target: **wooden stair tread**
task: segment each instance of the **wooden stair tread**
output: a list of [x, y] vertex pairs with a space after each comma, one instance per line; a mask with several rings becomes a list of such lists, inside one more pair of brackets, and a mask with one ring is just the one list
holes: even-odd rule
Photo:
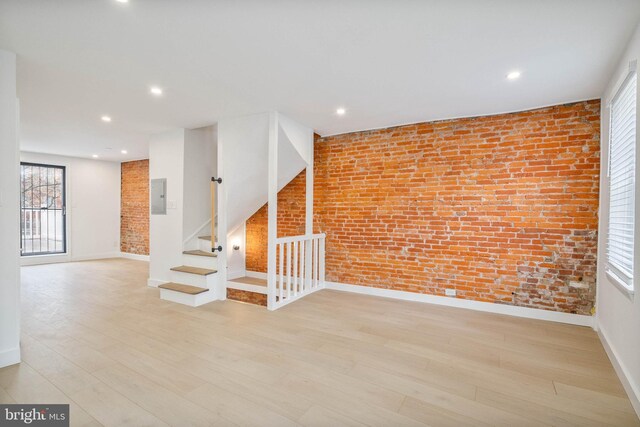
[[192, 295], [196, 295], [208, 291], [208, 289], [194, 286], [177, 283], [169, 282], [158, 286], [162, 289], [166, 289], [174, 291], [188, 294]]
[[261, 279], [252, 277], [248, 277], [246, 276], [245, 277], [235, 278], [237, 279], [232, 279], [228, 280], [231, 282], [245, 284], [268, 287], [268, 283], [266, 279]]
[[183, 254], [190, 255], [200, 256], [209, 257], [217, 257], [217, 254], [210, 252], [199, 250], [186, 250], [188, 251], [183, 251]]
[[199, 236], [198, 239], [211, 241], [211, 235], [207, 235], [205, 236]]
[[185, 265], [171, 268], [172, 271], [174, 271], [193, 274], [198, 275], [206, 276], [212, 274], [217, 273], [217, 270], [212, 270], [203, 268], [188, 266], [183, 266]]

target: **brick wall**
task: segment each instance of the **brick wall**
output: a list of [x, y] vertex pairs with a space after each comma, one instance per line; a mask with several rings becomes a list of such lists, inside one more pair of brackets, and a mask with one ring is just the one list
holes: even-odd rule
[[[600, 103], [596, 100], [510, 114], [427, 123], [320, 138], [315, 143], [314, 232], [327, 232], [326, 253], [326, 276], [329, 281], [439, 295], [443, 295], [446, 288], [456, 289], [459, 298], [584, 314], [588, 314], [594, 305], [598, 207]], [[248, 270], [253, 260], [247, 256]]]
[[[301, 235], [305, 233], [306, 195], [306, 170], [303, 171], [278, 193], [278, 237]], [[267, 272], [268, 204], [264, 204], [246, 223], [246, 267], [248, 271]]]
[[126, 162], [121, 164], [121, 251], [134, 254], [149, 255], [149, 160], [141, 160], [139, 161]]

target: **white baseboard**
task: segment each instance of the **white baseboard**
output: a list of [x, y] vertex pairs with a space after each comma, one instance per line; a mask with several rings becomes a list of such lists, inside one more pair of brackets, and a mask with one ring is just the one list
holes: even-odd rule
[[29, 266], [49, 264], [58, 263], [70, 262], [71, 258], [70, 254], [66, 253], [66, 254], [45, 255], [25, 256], [20, 257], [20, 266]]
[[147, 283], [148, 286], [157, 288], [160, 285], [168, 282], [168, 280], [162, 280], [150, 278], [148, 278]]
[[267, 273], [257, 272], [247, 270], [246, 272], [246, 276], [249, 277], [267, 280]]
[[597, 332], [605, 350], [625, 390], [638, 417], [640, 417], [640, 386], [634, 383], [633, 379], [625, 365], [618, 356], [616, 351], [611, 346], [607, 337], [607, 333], [602, 328], [600, 324], [597, 329]]
[[427, 303], [462, 308], [499, 314], [564, 323], [582, 326], [594, 327], [594, 318], [589, 316], [566, 313], [523, 307], [461, 299], [456, 298], [379, 288], [365, 286], [345, 284], [333, 282], [326, 282], [325, 287], [329, 289], [396, 299], [410, 301]]
[[133, 253], [120, 252], [120, 257], [128, 259], [136, 260], [141, 261], [145, 261], [149, 262], [150, 261], [150, 257], [149, 255], [131, 254]]
[[0, 368], [10, 366], [15, 364], [20, 363], [21, 359], [20, 348], [16, 346], [16, 348], [11, 349], [0, 352]]
[[60, 254], [31, 256], [21, 257], [20, 262], [21, 266], [28, 266], [71, 262], [95, 260], [117, 258], [121, 258], [121, 252], [107, 252], [105, 253], [101, 253], [85, 255]]
[[105, 253], [99, 253], [95, 254], [85, 255], [78, 256], [72, 255], [71, 260], [73, 262], [77, 261], [81, 261], [98, 260], [103, 259], [120, 258], [120, 252], [107, 252]]

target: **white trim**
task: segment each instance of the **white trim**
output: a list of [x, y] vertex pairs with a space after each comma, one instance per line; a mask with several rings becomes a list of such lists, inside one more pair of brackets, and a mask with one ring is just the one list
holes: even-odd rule
[[121, 258], [122, 254], [119, 252], [105, 252], [107, 253], [90, 254], [92, 255], [75, 256], [67, 254], [56, 254], [33, 256], [21, 257], [20, 262], [20, 266], [31, 266], [48, 264], [59, 263], [96, 260], [117, 258]]
[[345, 284], [327, 281], [324, 288], [335, 290], [382, 297], [462, 308], [493, 313], [540, 320], [551, 321], [582, 326], [594, 327], [594, 318], [590, 316], [558, 312], [539, 309], [501, 304], [461, 299], [425, 294], [364, 286]]
[[620, 91], [622, 87], [627, 80], [631, 74], [637, 71], [637, 60], [629, 61], [628, 67], [622, 74], [618, 79], [618, 80], [612, 88], [609, 98], [606, 101], [606, 108], [610, 108], [612, 102], [616, 97]]
[[120, 257], [128, 259], [136, 260], [141, 261], [145, 261], [149, 262], [150, 260], [150, 256], [148, 255], [133, 254], [133, 253], [120, 252]]
[[71, 262], [80, 261], [98, 260], [103, 259], [120, 258], [120, 252], [108, 252], [102, 253], [87, 255], [79, 256], [71, 256]]
[[621, 382], [638, 417], [640, 417], [640, 386], [634, 383], [632, 377], [627, 369], [618, 356], [615, 350], [611, 346], [607, 337], [607, 333], [598, 325], [597, 333], [610, 360], [618, 377]]
[[267, 294], [267, 287], [265, 286], [256, 285], [238, 282], [229, 280], [227, 283], [227, 289], [233, 289], [251, 292], [261, 294]]
[[633, 299], [634, 291], [633, 287], [628, 286], [623, 280], [616, 275], [614, 271], [608, 268], [609, 266], [606, 267], [605, 273], [609, 280], [626, 296], [631, 299]]
[[262, 279], [267, 280], [268, 276], [267, 273], [251, 271], [247, 270], [246, 272], [246, 276], [248, 277]]
[[2, 368], [20, 363], [21, 361], [21, 357], [20, 348], [16, 347], [11, 349], [0, 352], [0, 368]]
[[156, 288], [160, 285], [169, 282], [166, 280], [160, 280], [158, 279], [148, 278], [147, 282], [147, 286]]
[[20, 266], [28, 266], [48, 264], [56, 263], [71, 262], [71, 257], [69, 253], [61, 253], [59, 254], [48, 254], [38, 255], [20, 256]]

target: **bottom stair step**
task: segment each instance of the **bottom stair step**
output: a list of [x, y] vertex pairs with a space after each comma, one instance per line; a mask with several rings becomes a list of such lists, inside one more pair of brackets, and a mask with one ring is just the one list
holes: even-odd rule
[[267, 295], [265, 294], [230, 288], [227, 288], [227, 298], [233, 300], [252, 304], [262, 306], [267, 306]]
[[158, 286], [160, 288], [174, 291], [192, 295], [197, 295], [209, 291], [209, 289], [188, 285], [173, 282], [169, 282]]

